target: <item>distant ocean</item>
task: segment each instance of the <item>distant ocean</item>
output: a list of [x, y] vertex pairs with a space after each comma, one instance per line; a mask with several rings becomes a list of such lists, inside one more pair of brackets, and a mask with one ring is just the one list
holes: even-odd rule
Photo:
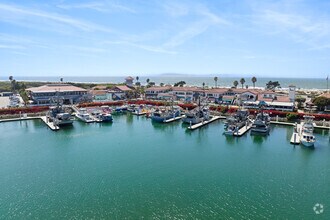
[[[257, 77], [256, 87], [260, 88], [264, 88], [268, 81], [279, 81], [281, 87], [285, 89], [291, 84], [295, 85], [299, 89], [327, 89], [327, 83], [326, 79], [298, 78], [265, 78]], [[163, 83], [166, 84], [173, 84], [181, 80], [185, 81], [187, 85], [196, 86], [201, 86], [204, 81], [205, 85], [210, 87], [215, 86], [214, 77], [208, 76], [209, 77], [197, 76], [142, 76], [138, 78], [142, 85], [146, 84], [146, 80], [149, 78], [151, 82], [155, 82], [157, 84]], [[82, 82], [105, 83], [121, 83], [125, 81], [124, 76], [112, 77], [79, 77], [76, 76], [72, 77], [63, 77], [64, 82]], [[60, 80], [60, 77], [27, 77], [19, 76], [13, 78], [19, 81], [34, 81], [57, 82]], [[240, 77], [222, 77], [220, 76], [217, 83], [218, 87], [230, 87], [233, 85], [233, 81], [237, 80], [239, 83]], [[253, 86], [251, 81], [251, 77], [244, 77], [246, 81], [244, 85], [248, 85], [250, 89]], [[7, 78], [1, 77], [0, 80], [8, 80]]]

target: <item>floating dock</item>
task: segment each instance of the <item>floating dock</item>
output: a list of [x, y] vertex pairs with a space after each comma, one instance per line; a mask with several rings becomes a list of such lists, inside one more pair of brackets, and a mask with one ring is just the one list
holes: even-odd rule
[[164, 123], [168, 123], [176, 121], [181, 119], [185, 116], [180, 116], [166, 120], [164, 120]]
[[203, 121], [203, 122], [193, 125], [189, 126], [188, 129], [190, 130], [194, 130], [201, 127], [211, 123], [215, 121], [220, 119], [222, 117], [218, 116], [212, 116], [212, 117], [211, 119], [207, 121]]
[[296, 145], [296, 144], [300, 144], [300, 139], [301, 139], [299, 134], [300, 128], [301, 130], [301, 126], [302, 125], [298, 124], [297, 125], [294, 129], [293, 133], [290, 140], [290, 143]]
[[53, 122], [49, 122], [49, 121], [46, 116], [41, 116], [40, 118], [51, 130], [56, 131], [60, 129], [59, 126], [56, 125], [55, 126]]
[[0, 122], [8, 122], [21, 121], [28, 120], [41, 119], [51, 130], [56, 131], [60, 129], [59, 126], [53, 124], [53, 122], [50, 122], [48, 121], [46, 116], [37, 116], [35, 117], [22, 117], [18, 118], [4, 119], [0, 120]]
[[252, 123], [247, 124], [249, 125], [244, 126], [236, 132], [235, 131], [233, 135], [239, 137], [243, 135], [251, 129], [252, 125]]

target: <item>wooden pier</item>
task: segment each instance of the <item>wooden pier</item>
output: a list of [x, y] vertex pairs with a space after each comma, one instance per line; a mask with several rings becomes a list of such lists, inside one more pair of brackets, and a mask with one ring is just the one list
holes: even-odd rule
[[185, 116], [180, 116], [166, 120], [164, 120], [164, 123], [168, 123], [176, 121], [181, 119]]
[[215, 121], [220, 119], [222, 117], [218, 116], [212, 116], [212, 117], [211, 119], [207, 121], [203, 121], [203, 122], [193, 125], [189, 126], [188, 129], [190, 130], [194, 130], [201, 127], [211, 123]]
[[243, 136], [243, 135], [251, 129], [252, 125], [252, 123], [247, 124], [246, 126], [244, 126], [236, 132], [235, 131], [233, 135], [239, 137]]

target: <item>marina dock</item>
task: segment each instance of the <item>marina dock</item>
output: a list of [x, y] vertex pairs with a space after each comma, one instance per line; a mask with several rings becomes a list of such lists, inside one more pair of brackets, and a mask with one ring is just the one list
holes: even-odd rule
[[193, 125], [189, 126], [188, 129], [190, 130], [194, 130], [201, 127], [211, 123], [215, 121], [220, 119], [222, 117], [218, 116], [212, 116], [212, 117], [211, 119], [207, 121], [203, 121], [203, 122]]
[[250, 123], [246, 126], [244, 126], [236, 132], [235, 131], [233, 135], [238, 137], [242, 136], [251, 129], [252, 125], [252, 123]]
[[177, 116], [179, 117], [172, 118], [164, 121], [164, 123], [168, 123], [176, 121], [181, 119], [185, 116]]
[[40, 118], [51, 130], [56, 131], [60, 129], [59, 126], [56, 125], [55, 126], [53, 122], [49, 122], [49, 121], [46, 116], [41, 116]]
[[56, 131], [60, 129], [59, 126], [55, 125], [51, 122], [48, 121], [46, 116], [37, 116], [33, 117], [22, 117], [18, 118], [4, 119], [0, 120], [0, 122], [10, 122], [19, 121], [30, 120], [41, 119], [51, 130]]
[[301, 125], [299, 124], [298, 123], [296, 129], [295, 127], [293, 133], [290, 140], [290, 143], [296, 145], [296, 144], [300, 144], [300, 136], [298, 132], [301, 128]]

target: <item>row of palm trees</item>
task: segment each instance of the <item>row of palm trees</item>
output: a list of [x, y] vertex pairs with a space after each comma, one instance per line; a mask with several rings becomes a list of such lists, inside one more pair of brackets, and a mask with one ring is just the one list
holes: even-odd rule
[[[257, 82], [257, 78], [256, 77], [252, 77], [251, 80], [253, 84], [254, 89], [255, 87], [255, 83]], [[240, 82], [242, 86], [243, 89], [245, 83], [246, 82], [244, 78], [242, 78], [241, 77]], [[217, 83], [219, 78], [218, 77], [214, 77], [215, 84], [215, 88], [219, 87], [218, 86]], [[236, 79], [233, 83], [234, 87], [238, 88], [237, 87], [239, 83]], [[141, 85], [140, 84], [139, 79], [139, 76], [136, 76], [137, 84]], [[150, 80], [148, 77], [146, 80], [147, 85], [148, 83], [149, 85]], [[203, 83], [203, 88], [205, 85], [205, 83]]]
[[[254, 89], [255, 87], [255, 83], [257, 82], [257, 78], [256, 77], [252, 77], [251, 80], [253, 84]], [[244, 78], [242, 78], [241, 77], [240, 82], [242, 86], [243, 89], [245, 83], [246, 82]], [[233, 84], [236, 89], [239, 83], [236, 79], [233, 83]], [[216, 89], [217, 87], [217, 85], [218, 77], [214, 77], [215, 85]]]

